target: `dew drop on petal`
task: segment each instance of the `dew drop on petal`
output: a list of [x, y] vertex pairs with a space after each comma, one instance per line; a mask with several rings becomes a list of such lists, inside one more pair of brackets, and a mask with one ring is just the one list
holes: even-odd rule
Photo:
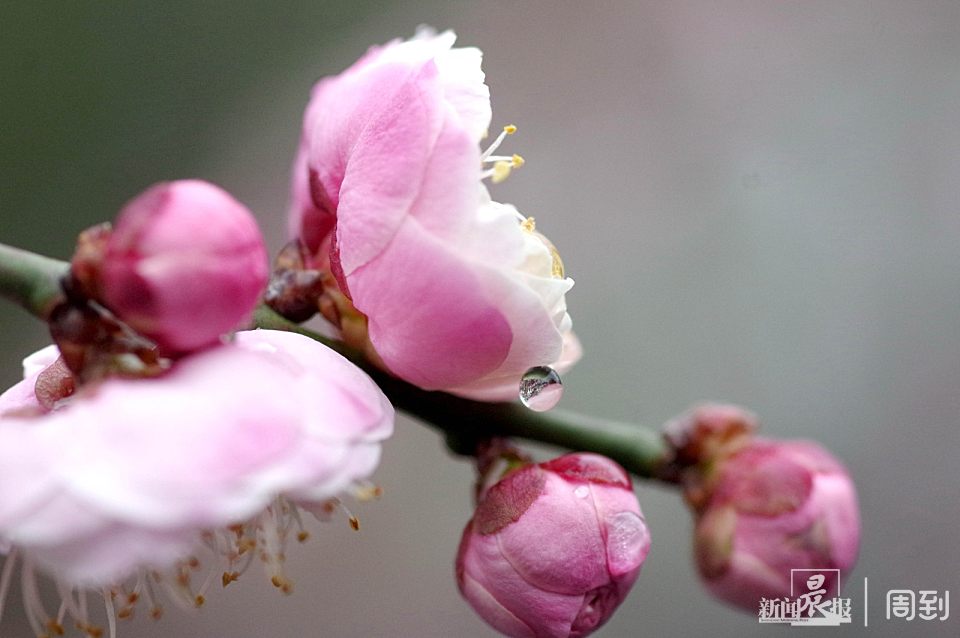
[[574, 491], [574, 495], [579, 498], [586, 498], [589, 493], [589, 489], [586, 485], [582, 485], [577, 487]]
[[650, 537], [649, 532], [641, 516], [631, 511], [623, 511], [607, 518], [607, 553], [608, 563], [613, 573], [624, 573], [637, 567], [645, 558], [650, 546]]
[[548, 366], [537, 366], [530, 369], [522, 376], [519, 387], [519, 397], [524, 406], [532, 410], [540, 412], [549, 410], [557, 405], [563, 395], [563, 385], [559, 374], [552, 368]]

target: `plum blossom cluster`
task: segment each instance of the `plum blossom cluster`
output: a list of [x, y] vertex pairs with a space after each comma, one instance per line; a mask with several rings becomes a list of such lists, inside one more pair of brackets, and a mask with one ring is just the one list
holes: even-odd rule
[[[90, 637], [102, 635], [86, 603], [88, 589], [102, 593], [112, 636], [116, 617], [129, 617], [141, 599], [152, 617], [160, 616], [165, 601], [190, 606], [203, 604], [209, 584], [234, 582], [253, 562], [262, 563], [273, 585], [285, 592], [292, 588], [283, 568], [289, 539], [307, 540], [302, 512], [330, 518], [343, 494], [369, 495], [373, 487], [367, 480], [379, 461], [381, 442], [392, 433], [394, 408], [367, 375], [329, 348], [298, 334], [265, 330], [240, 331], [224, 342], [219, 336], [250, 313], [266, 277], [265, 249], [249, 212], [214, 186], [191, 181], [156, 186], [127, 206], [114, 231], [102, 243], [99, 256], [90, 246], [74, 264], [88, 286], [101, 291], [114, 325], [135, 326], [157, 341], [163, 354], [177, 354], [161, 372], [139, 377], [130, 374], [88, 376], [67, 366], [54, 345], [25, 359], [25, 379], [0, 396], [0, 544], [7, 556], [0, 579], [0, 610], [19, 561], [25, 610], [37, 636], [63, 635], [67, 619]], [[38, 571], [52, 577], [62, 598], [58, 609], [46, 609], [38, 592]], [[101, 350], [123, 358], [116, 345], [92, 340], [83, 341], [81, 351]], [[205, 292], [210, 281], [223, 288], [214, 293]]]
[[[572, 285], [556, 247], [540, 231], [534, 219], [492, 198], [484, 181], [501, 182], [525, 160], [498, 151], [517, 128], [508, 124], [481, 150], [493, 119], [478, 48], [454, 48], [455, 34], [423, 30], [410, 40], [372, 48], [347, 71], [316, 83], [305, 111], [292, 179], [289, 230], [293, 240], [279, 255], [270, 281], [263, 239], [248, 209], [217, 186], [196, 179], [158, 184], [128, 203], [115, 223], [84, 231], [47, 319], [55, 344], [24, 360], [24, 380], [0, 395], [0, 553], [7, 555], [0, 574], [0, 617], [18, 565], [25, 611], [36, 636], [63, 635], [70, 623], [91, 638], [104, 635], [87, 601], [90, 590], [101, 595], [110, 632], [139, 606], [158, 618], [166, 602], [201, 606], [212, 583], [228, 586], [256, 562], [283, 593], [293, 588], [285, 569], [288, 542], [308, 539], [305, 515], [330, 518], [348, 493], [362, 500], [378, 492], [369, 481], [393, 428], [394, 408], [374, 381], [342, 355], [297, 332], [243, 329], [260, 300], [290, 321], [303, 322], [318, 313], [375, 377], [434, 406], [425, 413], [439, 422], [447, 406], [472, 413], [446, 431], [467, 441], [479, 468], [476, 511], [464, 530], [455, 562], [457, 587], [470, 606], [495, 629], [512, 637], [580, 638], [602, 626], [626, 598], [650, 551], [650, 533], [627, 471], [608, 457], [582, 451], [537, 464], [502, 439], [502, 423], [466, 430], [513, 407], [489, 404], [517, 399], [533, 410], [550, 409], [559, 397], [560, 377], [582, 355], [565, 302]], [[790, 568], [850, 569], [859, 548], [859, 519], [854, 485], [841, 463], [816, 444], [757, 439], [755, 417], [739, 407], [710, 404], [676, 418], [641, 451], [637, 427], [602, 433], [594, 445], [629, 466], [633, 472], [680, 485], [695, 517], [694, 560], [708, 588], [721, 600], [755, 612], [759, 600], [788, 594]], [[40, 595], [40, 574], [56, 583], [60, 604], [50, 609]], [[525, 413], [519, 435], [533, 431]], [[540, 439], [557, 443], [554, 431]]]

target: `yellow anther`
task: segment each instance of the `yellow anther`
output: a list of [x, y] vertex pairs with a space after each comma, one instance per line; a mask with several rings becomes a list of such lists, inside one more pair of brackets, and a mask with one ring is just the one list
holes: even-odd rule
[[205, 597], [202, 595], [196, 595], [194, 601], [195, 606], [199, 608], [203, 606], [205, 602]]
[[510, 135], [514, 134], [517, 130], [517, 126], [512, 124], [508, 125], [506, 125], [503, 129], [503, 130], [506, 134]]
[[301, 543], [302, 543], [306, 542], [309, 538], [310, 534], [306, 531], [300, 531], [297, 535], [297, 541]]
[[359, 519], [355, 516], [350, 516], [348, 520], [351, 528], [355, 531], [359, 531], [360, 525]]
[[527, 232], [535, 232], [536, 228], [535, 217], [528, 217], [520, 223], [521, 229]]
[[380, 498], [382, 495], [382, 488], [374, 485], [369, 485], [357, 488], [355, 496], [359, 500], [364, 502], [374, 500]]
[[525, 161], [523, 157], [517, 154], [514, 154], [511, 159], [511, 161], [513, 168], [518, 168], [524, 165]]
[[509, 175], [512, 169], [512, 164], [504, 160], [495, 162], [491, 179], [494, 184], [503, 182]]
[[288, 594], [292, 592], [293, 583], [285, 577], [280, 575], [276, 575], [271, 578], [271, 583], [284, 594]]

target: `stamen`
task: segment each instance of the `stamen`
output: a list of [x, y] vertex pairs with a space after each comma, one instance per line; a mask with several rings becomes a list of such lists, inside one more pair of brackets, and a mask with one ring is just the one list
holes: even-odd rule
[[496, 150], [507, 136], [516, 133], [517, 127], [511, 124], [504, 127], [502, 131], [494, 141], [481, 155], [481, 160], [485, 162]]
[[200, 608], [205, 602], [205, 595], [214, 579], [215, 571], [210, 568], [204, 581], [201, 585], [194, 599], [195, 605]]
[[524, 165], [525, 161], [523, 157], [517, 154], [514, 154], [509, 156], [499, 155], [494, 155], [487, 157], [484, 161], [484, 163], [495, 162], [506, 162], [510, 164], [512, 168], [518, 168]]
[[142, 570], [140, 570], [134, 590], [128, 594], [122, 587], [120, 591], [123, 606], [116, 612], [119, 619], [127, 619], [132, 617], [135, 606], [139, 599], [139, 591], [142, 581]]
[[103, 594], [105, 603], [105, 609], [107, 618], [108, 628], [110, 638], [116, 638], [116, 622], [115, 611], [112, 598], [112, 593], [106, 590], [103, 590]]
[[51, 635], [60, 636], [65, 635], [65, 630], [63, 626], [58, 622], [52, 620], [48, 622], [47, 627], [48, 630]]
[[[57, 591], [61, 598], [61, 609], [65, 609], [76, 621], [84, 616], [80, 613], [78, 605], [74, 597], [73, 588], [58, 580], [56, 583]], [[63, 622], [63, 616], [58, 613], [58, 621]]]
[[188, 611], [195, 606], [193, 594], [189, 590], [188, 586], [184, 585], [179, 573], [172, 583], [157, 572], [153, 572], [155, 582], [167, 593], [167, 597], [175, 604], [184, 611]]
[[56, 624], [62, 628], [62, 624], [65, 619], [66, 614], [68, 605], [66, 601], [62, 599], [60, 607], [58, 611], [56, 620]]
[[351, 528], [355, 531], [359, 531], [360, 525], [359, 518], [353, 514], [347, 506], [340, 501], [339, 505], [348, 516], [348, 521]]
[[262, 542], [261, 560], [265, 563], [272, 584], [286, 594], [292, 592], [292, 582], [284, 575], [283, 564], [285, 562], [284, 545], [285, 538], [281, 535], [281, 527], [276, 507], [269, 507], [260, 517], [261, 523], [258, 529]]
[[[24, 609], [31, 629], [38, 638], [51, 638], [65, 635], [65, 619], [70, 618], [73, 625], [87, 638], [116, 638], [118, 619], [130, 619], [140, 598], [144, 596], [149, 615], [156, 620], [164, 613], [157, 593], [161, 591], [179, 607], [186, 610], [204, 605], [209, 588], [218, 577], [224, 588], [237, 580], [259, 556], [272, 584], [284, 593], [291, 593], [294, 585], [285, 573], [285, 549], [290, 535], [302, 543], [311, 536], [304, 523], [299, 506], [280, 497], [252, 520], [220, 529], [201, 533], [198, 539], [214, 554], [216, 562], [208, 563], [191, 554], [164, 572], [151, 569], [140, 569], [123, 583], [100, 589], [106, 615], [106, 630], [92, 623], [88, 610], [87, 590], [53, 578], [60, 599], [55, 618], [48, 615], [41, 600], [37, 573], [29, 554], [12, 548], [0, 570], [0, 619], [19, 562], [21, 566], [21, 585]], [[333, 498], [323, 504], [302, 506], [323, 521], [342, 507], [352, 529], [359, 530], [359, 520], [339, 498]], [[380, 497], [382, 489], [364, 480], [353, 485], [350, 492], [360, 502]], [[204, 580], [196, 590], [193, 586], [194, 573]]]
[[494, 184], [501, 183], [508, 178], [512, 170], [512, 164], [504, 160], [495, 162], [491, 174], [492, 181]]
[[75, 619], [86, 624], [89, 618], [86, 592], [82, 589], [78, 591], [79, 610], [80, 616]]
[[223, 572], [221, 579], [222, 585], [225, 589], [229, 584], [238, 580], [240, 575], [238, 572], [234, 571], [232, 572]]
[[251, 551], [246, 554], [245, 561], [241, 567], [233, 572], [237, 575], [237, 579], [244, 574], [249, 568], [253, 562], [255, 554], [255, 552]]
[[378, 499], [382, 496], [383, 490], [381, 487], [367, 481], [363, 481], [356, 484], [351, 491], [352, 495], [360, 502], [367, 502]]
[[290, 508], [290, 515], [294, 522], [298, 530], [296, 538], [299, 543], [304, 543], [309, 539], [310, 535], [308, 531], [306, 530], [299, 512], [298, 508], [294, 506]]
[[144, 574], [143, 581], [143, 590], [149, 609], [149, 614], [153, 620], [159, 620], [163, 612], [163, 607], [157, 603], [157, 596], [149, 574]]
[[47, 624], [49, 618], [43, 607], [37, 584], [36, 574], [29, 556], [25, 556], [21, 570], [21, 585], [24, 608], [31, 628], [38, 637], [44, 634], [43, 626]]

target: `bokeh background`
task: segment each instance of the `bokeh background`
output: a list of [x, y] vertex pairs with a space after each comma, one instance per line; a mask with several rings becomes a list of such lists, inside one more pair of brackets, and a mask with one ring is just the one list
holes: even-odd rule
[[[340, 2], [281, 0], [235, 2], [46, 2], [0, 2], [0, 241], [66, 259], [77, 231], [113, 216], [123, 202], [157, 180], [197, 176], [220, 183], [255, 210], [275, 251], [283, 242], [289, 166], [311, 82], [345, 68], [371, 44], [411, 35], [420, 23], [458, 30], [461, 44], [483, 47], [496, 125], [519, 124], [507, 152], [523, 153], [528, 165], [494, 190], [495, 198], [515, 203], [557, 244], [577, 285], [567, 299], [587, 355], [568, 377], [564, 408], [656, 425], [704, 398], [742, 403], [758, 412], [771, 436], [817, 438], [845, 460], [859, 484], [864, 528], [861, 558], [845, 589], [853, 600], [854, 624], [823, 634], [956, 636], [960, 631], [960, 480], [960, 178], [960, 3], [951, 1], [533, 2]], [[460, 532], [470, 514], [471, 466], [448, 456], [436, 434], [402, 418], [376, 478], [386, 491], [382, 501], [357, 508], [363, 531], [354, 534], [344, 521], [320, 527], [309, 544], [290, 550], [295, 595], [282, 597], [254, 570], [195, 614], [171, 610], [159, 624], [141, 617], [120, 626], [125, 637], [414, 636], [493, 636], [456, 594], [451, 565]], [[712, 601], [699, 586], [690, 560], [690, 519], [673, 491], [642, 483], [637, 488], [652, 530], [654, 546], [638, 585], [601, 636], [766, 636], [780, 631]], [[893, 588], [952, 590], [954, 608], [947, 623], [884, 621], [883, 594]], [[15, 382], [22, 357], [46, 343], [43, 328], [10, 304], [0, 307], [0, 382]], [[16, 596], [12, 595], [0, 636], [28, 636]], [[862, 628], [864, 577], [870, 581], [870, 627]]]

